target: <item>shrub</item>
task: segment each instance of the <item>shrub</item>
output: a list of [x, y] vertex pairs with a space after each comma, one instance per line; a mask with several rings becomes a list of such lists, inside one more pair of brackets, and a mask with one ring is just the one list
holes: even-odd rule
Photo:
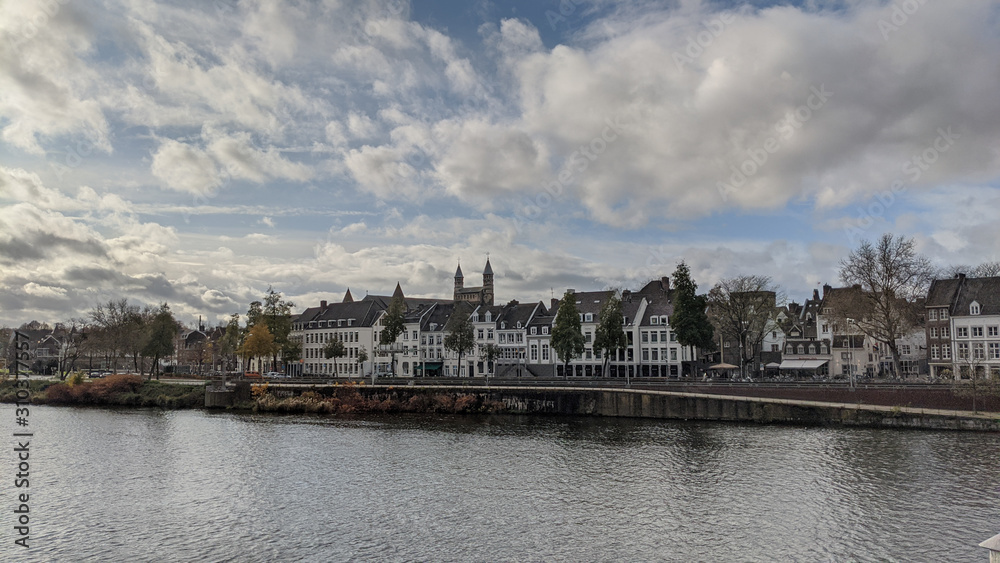
[[54, 403], [70, 403], [74, 402], [74, 397], [70, 386], [65, 383], [58, 383], [48, 387], [45, 394], [47, 402]]

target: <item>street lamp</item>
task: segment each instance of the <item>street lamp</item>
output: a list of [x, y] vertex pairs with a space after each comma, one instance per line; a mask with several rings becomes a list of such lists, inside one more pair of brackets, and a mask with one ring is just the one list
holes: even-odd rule
[[[853, 340], [852, 335], [849, 330], [848, 336], [849, 352], [849, 377], [851, 390], [853, 391], [855, 387], [854, 372]], [[848, 317], [846, 320], [849, 326], [855, 323], [854, 319]]]

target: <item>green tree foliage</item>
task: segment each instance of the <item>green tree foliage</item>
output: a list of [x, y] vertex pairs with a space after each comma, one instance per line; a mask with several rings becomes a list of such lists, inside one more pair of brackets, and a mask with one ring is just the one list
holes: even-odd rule
[[[347, 350], [343, 342], [338, 339], [333, 339], [327, 343], [323, 350], [324, 357], [327, 359], [338, 359], [347, 355]], [[335, 378], [337, 375], [336, 362], [334, 362], [334, 369], [333, 374]]]
[[293, 302], [284, 300], [281, 294], [274, 291], [270, 285], [264, 299], [261, 311], [263, 319], [274, 339], [275, 347], [272, 357], [271, 369], [278, 370], [278, 355], [283, 352], [289, 347], [292, 322], [291, 309], [295, 306]]
[[617, 291], [604, 304], [599, 314], [598, 326], [595, 332], [594, 347], [602, 352], [603, 360], [603, 368], [602, 373], [606, 376], [608, 372], [608, 364], [612, 354], [617, 354], [619, 350], [625, 350], [628, 345], [627, 335], [624, 331], [624, 324], [622, 302]]
[[557, 356], [564, 363], [564, 374], [568, 376], [568, 365], [572, 359], [581, 355], [585, 349], [585, 339], [581, 329], [581, 321], [579, 311], [576, 306], [575, 295], [567, 291], [560, 302], [551, 336], [551, 345]]
[[224, 371], [233, 371], [235, 368], [235, 358], [241, 342], [242, 337], [242, 333], [240, 325], [239, 314], [233, 313], [227, 324], [225, 333], [220, 340], [220, 353], [225, 360], [226, 366]]
[[707, 314], [708, 296], [697, 295], [697, 286], [690, 276], [690, 270], [685, 263], [681, 262], [677, 267], [673, 275], [674, 292], [673, 297], [674, 311], [669, 320], [671, 330], [677, 335], [677, 339], [680, 344], [706, 350], [711, 350], [715, 349], [714, 336], [714, 328]]
[[168, 306], [165, 302], [155, 314], [145, 335], [145, 341], [141, 350], [141, 355], [152, 360], [149, 379], [155, 374], [158, 380], [160, 375], [159, 366], [160, 359], [172, 355], [175, 349], [175, 340], [178, 330], [178, 324]]
[[[475, 337], [474, 326], [470, 318], [468, 307], [461, 303], [456, 306], [449, 320], [445, 330], [448, 332], [444, 340], [444, 344], [445, 348], [458, 354], [459, 373], [461, 373], [462, 360], [464, 355], [472, 351], [475, 346]], [[469, 377], [473, 376], [470, 372]]]
[[[406, 307], [405, 302], [402, 296], [397, 295], [392, 298], [385, 315], [382, 320], [383, 327], [379, 335], [379, 343], [384, 346], [395, 344], [398, 338], [405, 329], [405, 319]], [[391, 371], [395, 374], [395, 352], [391, 353]]]

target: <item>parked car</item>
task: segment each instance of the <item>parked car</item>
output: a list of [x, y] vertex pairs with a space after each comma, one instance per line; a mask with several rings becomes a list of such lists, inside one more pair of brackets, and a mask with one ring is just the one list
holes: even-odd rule
[[267, 372], [264, 377], [271, 378], [282, 378], [286, 376], [284, 374], [280, 372], [273, 371], [271, 372]]
[[255, 371], [249, 371], [244, 373], [244, 378], [251, 379], [260, 379], [261, 377], [260, 373]]

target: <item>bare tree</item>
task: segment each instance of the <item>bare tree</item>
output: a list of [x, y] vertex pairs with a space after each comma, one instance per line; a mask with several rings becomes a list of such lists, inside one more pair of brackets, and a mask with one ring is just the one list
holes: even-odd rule
[[920, 320], [913, 304], [917, 298], [926, 296], [927, 289], [935, 273], [928, 259], [917, 253], [913, 240], [886, 233], [874, 244], [866, 240], [846, 258], [841, 261], [840, 278], [843, 283], [856, 289], [838, 302], [831, 304], [836, 317], [851, 318], [858, 330], [873, 340], [885, 343], [890, 350], [896, 375], [902, 375], [900, 356], [896, 339], [909, 332]]
[[709, 317], [720, 332], [725, 336], [740, 343], [741, 369], [748, 363], [752, 365], [767, 335], [776, 328], [777, 305], [784, 303], [784, 297], [768, 276], [747, 275], [722, 280], [714, 286], [708, 295]]

